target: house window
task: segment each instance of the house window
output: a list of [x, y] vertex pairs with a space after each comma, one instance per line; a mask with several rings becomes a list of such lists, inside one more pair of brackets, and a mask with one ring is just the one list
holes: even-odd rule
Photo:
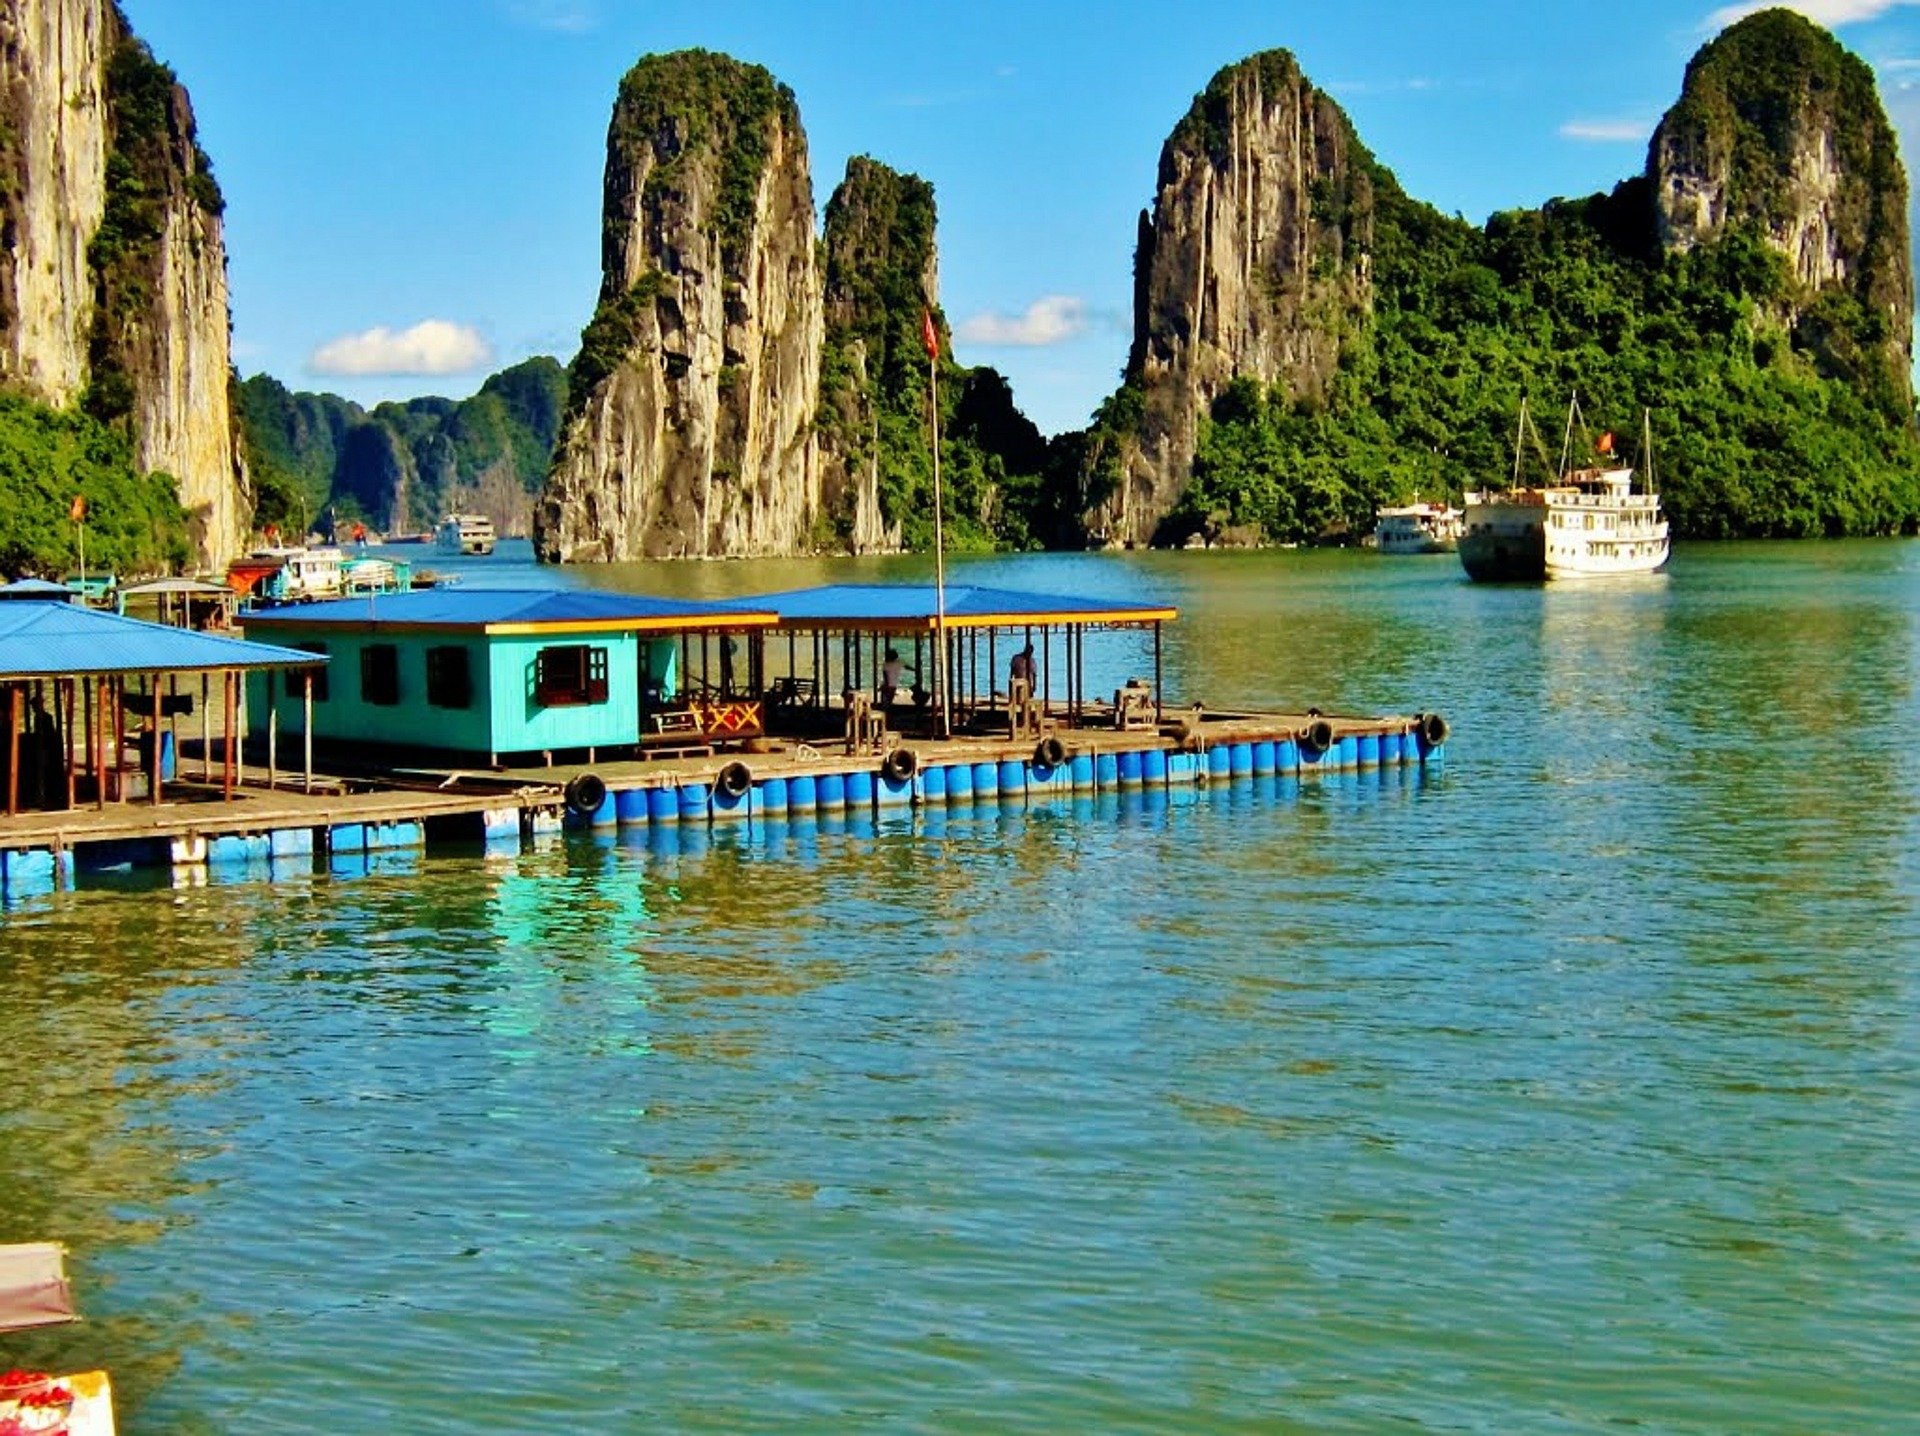
[[400, 700], [399, 666], [397, 648], [390, 644], [372, 644], [361, 650], [361, 696], [365, 703], [386, 706], [397, 705]]
[[432, 706], [450, 709], [469, 709], [472, 702], [472, 687], [470, 671], [469, 650], [461, 645], [431, 647], [425, 652], [427, 702]]
[[[328, 677], [329, 671], [328, 666], [323, 664], [310, 669], [299, 671], [305, 674], [310, 685], [311, 698], [315, 703], [327, 701], [329, 694]], [[322, 656], [328, 656], [329, 650], [325, 643], [303, 642], [294, 645], [298, 650]], [[296, 682], [289, 682], [289, 693], [296, 693], [300, 691]]]
[[535, 700], [542, 706], [579, 706], [606, 703], [609, 697], [607, 649], [582, 645], [544, 647], [537, 653], [535, 669]]

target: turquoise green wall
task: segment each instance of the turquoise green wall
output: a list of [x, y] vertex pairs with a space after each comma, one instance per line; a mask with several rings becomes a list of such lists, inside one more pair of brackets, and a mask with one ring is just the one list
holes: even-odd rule
[[[257, 636], [263, 641], [289, 645], [324, 642], [330, 654], [328, 700], [313, 704], [315, 738], [412, 746], [473, 754], [507, 753], [634, 744], [639, 733], [638, 640], [631, 634], [546, 637], [475, 637], [464, 640], [445, 635], [321, 634], [262, 628]], [[590, 706], [542, 708], [532, 702], [534, 664], [540, 648], [577, 642], [608, 649], [609, 702]], [[471, 706], [461, 711], [427, 703], [426, 652], [442, 645], [468, 648], [472, 690]], [[394, 705], [366, 704], [361, 697], [361, 651], [369, 644], [392, 643], [398, 652], [399, 702]], [[286, 692], [283, 678], [275, 687], [282, 738], [298, 738], [303, 730], [303, 701], [298, 692]], [[266, 685], [263, 674], [249, 678], [248, 705], [251, 732], [262, 735], [267, 728]]]
[[[638, 638], [630, 633], [579, 637], [496, 637], [491, 639], [493, 751], [507, 752], [622, 745], [639, 741]], [[541, 648], [576, 643], [608, 649], [608, 703], [588, 706], [541, 708], [533, 702], [535, 657]]]

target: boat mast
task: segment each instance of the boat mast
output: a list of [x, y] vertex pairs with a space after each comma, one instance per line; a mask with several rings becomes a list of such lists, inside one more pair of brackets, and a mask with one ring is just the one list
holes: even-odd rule
[[1571, 449], [1571, 434], [1577, 412], [1577, 389], [1571, 397], [1564, 438], [1562, 454], [1559, 469], [1559, 477], [1563, 482], [1567, 475]]
[[1522, 448], [1527, 424], [1527, 397], [1523, 394], [1516, 436], [1512, 479], [1510, 487], [1515, 488], [1519, 487]]
[[1654, 468], [1650, 421], [1650, 408], [1643, 408], [1643, 447], [1642, 454], [1645, 473], [1645, 492], [1652, 495], [1655, 491]]

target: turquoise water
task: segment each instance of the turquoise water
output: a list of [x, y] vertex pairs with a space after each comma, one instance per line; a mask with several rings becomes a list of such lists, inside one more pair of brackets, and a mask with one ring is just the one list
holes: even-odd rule
[[[1169, 642], [1169, 682], [1220, 700], [1446, 712], [1456, 727], [1444, 773], [1241, 785], [1030, 808], [997, 806], [666, 839], [572, 837], [519, 856], [399, 857], [374, 872], [178, 890], [79, 890], [13, 910], [1, 924], [0, 1240], [55, 1236], [72, 1245], [88, 1323], [0, 1343], [0, 1360], [113, 1369], [126, 1432], [844, 1430], [1877, 1432], [1910, 1429], [1920, 1401], [1919, 867], [1914, 839], [1920, 546], [1875, 544], [1683, 548], [1666, 577], [1554, 591], [1469, 587], [1449, 562], [1306, 553], [1009, 559], [962, 566], [963, 576], [1040, 588], [1149, 589], [1187, 610]], [[902, 563], [647, 569], [645, 581], [700, 591], [919, 569]]]

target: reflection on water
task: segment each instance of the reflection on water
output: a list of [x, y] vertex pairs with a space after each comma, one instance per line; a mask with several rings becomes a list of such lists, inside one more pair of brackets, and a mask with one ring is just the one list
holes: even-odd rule
[[[1915, 1033], [1915, 560], [1904, 543], [1687, 550], [1656, 580], [1551, 590], [1472, 587], [1448, 564], [1344, 554], [1071, 556], [958, 564], [975, 581], [1165, 596], [1188, 612], [1168, 655], [1182, 687], [1232, 701], [1445, 711], [1456, 725], [1445, 774], [1347, 776], [665, 834], [636, 832], [185, 891], [82, 891], [14, 911], [0, 928], [0, 1043], [23, 1079], [0, 1088], [0, 1240], [54, 1235], [73, 1246], [89, 1323], [0, 1345], [0, 1359], [113, 1367], [131, 1431], [735, 1430], [780, 1424], [968, 1429], [1481, 1429], [1892, 1430], [1920, 1408]], [[723, 591], [912, 569], [909, 560], [860, 565], [649, 567], [646, 580]]]

